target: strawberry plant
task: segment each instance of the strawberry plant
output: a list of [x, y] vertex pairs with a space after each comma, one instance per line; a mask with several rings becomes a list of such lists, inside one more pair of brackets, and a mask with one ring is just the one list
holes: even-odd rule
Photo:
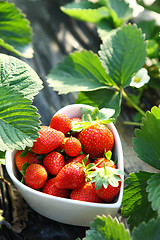
[[1, 127], [0, 136], [0, 151], [4, 152], [7, 150], [19, 149], [23, 149], [27, 146], [32, 146], [33, 142], [39, 135], [38, 131], [40, 128], [40, 123], [39, 116], [37, 113], [37, 109], [32, 105], [32, 101], [34, 97], [42, 88], [42, 83], [37, 74], [24, 62], [14, 57], [9, 56], [4, 54], [0, 54], [1, 75], [0, 82], [0, 129]]
[[[109, 215], [108, 217], [104, 216], [97, 216], [97, 217], [90, 225], [90, 229], [86, 231], [86, 237], [83, 238], [83, 240], [90, 240], [94, 239], [99, 240], [103, 239], [124, 240], [139, 240], [137, 239], [146, 240], [158, 240], [159, 238], [160, 230], [159, 225], [160, 227], [160, 217], [156, 219], [158, 220], [153, 219], [151, 220], [147, 223], [142, 223], [137, 227], [133, 230], [133, 232], [132, 237], [130, 233], [127, 229], [126, 230], [123, 223], [118, 223], [117, 219], [112, 219]], [[79, 238], [76, 240], [80, 240]]]
[[20, 9], [16, 8], [14, 4], [13, 3], [9, 3], [6, 1], [1, 1], [0, 4], [0, 46], [5, 49], [20, 56], [29, 58], [33, 57], [33, 50], [31, 46], [32, 38], [32, 29], [30, 25], [30, 23]]
[[135, 25], [128, 24], [119, 29], [116, 30], [113, 35], [104, 42], [100, 47], [100, 51], [96, 54], [91, 51], [84, 50], [80, 52], [75, 52], [66, 57], [63, 62], [59, 63], [55, 69], [52, 69], [48, 76], [48, 84], [61, 94], [66, 94], [75, 91], [80, 91], [77, 98], [76, 103], [83, 103], [95, 106], [115, 109], [114, 117], [117, 118], [121, 111], [122, 97], [133, 106], [143, 116], [145, 116], [144, 111], [137, 106], [133, 100], [128, 96], [126, 90], [130, 85], [132, 78], [136, 73], [139, 70], [143, 67], [146, 61], [147, 52], [146, 47], [146, 42], [140, 29]]
[[[40, 79], [33, 69], [24, 62], [14, 57], [4, 54], [0, 54], [0, 66], [1, 64], [0, 73], [1, 77], [0, 78], [0, 166], [5, 163], [4, 159], [6, 150], [12, 151], [14, 149], [21, 150], [25, 148], [26, 146], [31, 147], [39, 135], [40, 123], [40, 117], [35, 106], [32, 105], [33, 98], [42, 88], [42, 83]], [[0, 176], [0, 180], [4, 181], [3, 180]]]
[[[142, 171], [135, 173], [131, 173], [129, 177], [126, 180], [126, 185], [124, 193], [123, 203], [122, 214], [125, 218], [128, 218], [128, 222], [131, 230], [136, 226], [137, 226], [143, 221], [147, 222], [153, 218], [157, 218], [160, 213], [160, 204], [159, 206], [160, 198], [160, 193], [159, 189], [160, 183], [160, 172], [159, 174], [160, 166], [160, 153], [159, 149], [160, 145], [160, 138], [157, 132], [160, 126], [160, 107], [152, 107], [151, 111], [147, 111], [145, 118], [142, 119], [142, 124], [141, 129], [136, 129], [135, 132], [136, 137], [133, 140], [134, 145], [134, 149], [140, 159], [148, 164], [154, 168], [156, 172], [149, 173], [151, 172], [146, 172]], [[132, 198], [132, 203], [130, 202]]]
[[[61, 10], [68, 15], [79, 20], [89, 22], [96, 24], [97, 31], [102, 41], [98, 54], [88, 51], [75, 52], [66, 57], [56, 68], [51, 70], [48, 79], [49, 85], [61, 94], [75, 91], [79, 92], [76, 103], [84, 103], [100, 107], [111, 107], [116, 110], [115, 117], [119, 116], [123, 97], [126, 101], [127, 106], [137, 109], [138, 113], [134, 118], [140, 120], [146, 110], [148, 110], [146, 106], [141, 109], [141, 100], [143, 91], [151, 87], [155, 89], [159, 89], [159, 78], [160, 74], [159, 59], [159, 26], [155, 20], [136, 20], [137, 27], [132, 23], [132, 27], [128, 22], [134, 23], [133, 10], [126, 1], [122, 0], [106, 1], [101, 0], [93, 1], [75, 1], [62, 6]], [[150, 10], [155, 11], [159, 14], [159, 6], [156, 0], [152, 6], [145, 5], [142, 0], [137, 2]]]
[[[136, 4], [132, 6], [133, 1], [117, 0], [95, 0], [84, 0], [82, 1], [73, 1], [63, 6], [61, 6], [61, 10], [66, 14], [81, 21], [89, 22], [94, 23], [97, 28], [97, 32], [101, 40], [104, 41], [109, 37], [116, 31], [118, 27], [121, 27], [129, 22], [136, 23], [138, 27], [140, 27], [147, 40], [147, 54], [148, 60], [145, 65], [145, 67], [148, 71], [151, 79], [149, 86], [160, 89], [158, 81], [160, 72], [159, 59], [160, 43], [159, 38], [159, 32], [160, 28], [159, 24], [156, 19], [159, 19], [158, 15], [160, 12], [159, 0], [151, 1], [147, 3], [143, 0], [139, 0], [135, 1]], [[136, 13], [136, 7], [141, 6], [150, 13], [151, 13], [153, 17], [148, 19], [143, 17], [134, 13], [134, 9]], [[140, 97], [133, 92], [132, 96], [137, 102]], [[157, 18], [153, 16], [157, 14]], [[141, 91], [139, 94], [141, 95]], [[145, 10], [144, 13], [145, 16]]]
[[123, 223], [119, 223], [117, 219], [113, 219], [109, 216], [97, 216], [94, 221], [90, 225], [90, 230], [86, 231], [86, 237], [83, 238], [83, 240], [99, 239], [112, 239], [116, 240], [120, 239], [133, 240], [143, 239], [148, 240], [155, 239], [155, 240], [159, 239], [160, 229], [160, 190], [159, 192], [160, 184], [160, 150], [160, 137], [158, 133], [160, 126], [160, 107], [154, 106], [151, 110], [146, 112], [146, 116], [142, 120], [142, 124], [141, 128], [135, 130], [135, 138], [133, 138], [134, 150], [138, 155], [140, 159], [148, 164], [153, 167], [154, 172], [148, 172], [142, 171], [136, 172], [131, 173], [125, 180], [125, 185], [122, 205], [121, 214], [122, 217], [127, 219], [127, 224], [128, 228], [126, 230]]

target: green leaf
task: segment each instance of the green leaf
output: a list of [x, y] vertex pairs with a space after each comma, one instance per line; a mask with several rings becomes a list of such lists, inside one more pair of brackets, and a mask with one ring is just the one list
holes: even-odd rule
[[144, 223], [144, 222], [139, 225], [138, 227], [133, 230], [133, 235], [132, 233], [133, 240], [158, 240], [160, 235], [160, 217], [156, 219], [151, 219], [148, 223]]
[[3, 84], [8, 84], [14, 88], [14, 89], [23, 93], [24, 97], [31, 99], [42, 89], [42, 82], [34, 70], [27, 64], [23, 61], [11, 56], [9, 56], [5, 54], [0, 54], [0, 84], [5, 85]]
[[156, 218], [157, 216], [157, 212], [152, 210], [151, 204], [148, 200], [148, 194], [146, 190], [147, 186], [147, 182], [153, 175], [153, 173], [145, 172], [141, 171], [136, 173], [131, 173], [127, 179], [125, 181], [125, 185], [122, 204], [122, 217], [127, 218], [128, 218], [128, 221], [127, 221], [129, 225], [131, 230], [136, 226], [138, 226], [142, 221], [146, 221], [147, 222], [152, 218]]
[[0, 151], [0, 164], [6, 165], [5, 164], [5, 152]]
[[146, 112], [146, 117], [142, 119], [142, 124], [141, 129], [136, 129], [135, 132], [136, 137], [134, 138], [133, 139], [134, 146], [134, 150], [138, 155], [139, 158], [143, 161], [155, 168], [160, 170], [160, 135], [156, 133], [160, 133], [160, 106], [159, 108], [155, 106], [151, 109], [151, 112], [149, 111]]
[[62, 11], [66, 14], [70, 16], [79, 20], [89, 22], [96, 23], [102, 19], [107, 17], [110, 15], [109, 12], [108, 8], [98, 3], [93, 3], [86, 0], [82, 0], [84, 1], [77, 2], [73, 2], [69, 3], [62, 7], [61, 8]]
[[112, 18], [113, 18], [113, 23], [114, 21], [115, 27], [116, 27], [120, 26], [122, 23], [126, 23], [128, 20], [132, 18], [133, 10], [134, 9], [130, 8], [128, 3], [127, 3], [123, 0], [109, 0], [108, 4]]
[[118, 223], [117, 218], [113, 219], [109, 216], [107, 217], [103, 215], [104, 216], [97, 216], [94, 221], [90, 223], [90, 230], [87, 230], [86, 233], [86, 237], [83, 238], [83, 240], [112, 240], [131, 240], [131, 237], [128, 230], [125, 230], [124, 224], [120, 223]]
[[112, 151], [108, 150], [110, 151], [105, 152], [105, 157], [107, 160], [111, 160], [112, 155]]
[[22, 176], [21, 182], [24, 183], [25, 183], [24, 177], [25, 175], [26, 170], [30, 165], [31, 164], [27, 162], [23, 164], [21, 172]]
[[30, 147], [33, 145], [33, 141], [37, 139], [39, 135], [38, 130], [39, 132], [40, 126], [39, 116], [37, 113], [37, 109], [31, 105], [31, 100], [24, 98], [22, 94], [15, 89], [9, 86], [5, 85], [0, 85], [0, 151], [19, 149], [23, 149], [27, 146]]
[[104, 108], [100, 110], [97, 108], [95, 108], [91, 109], [90, 106], [84, 106], [82, 107], [81, 108], [81, 116], [82, 120], [83, 121], [72, 124], [72, 126], [71, 130], [74, 131], [80, 131], [90, 126], [95, 122], [97, 122], [103, 124], [107, 124], [113, 121], [113, 119], [111, 117], [114, 113], [115, 112], [114, 109], [106, 109]]
[[105, 41], [108, 37], [112, 37], [111, 36], [116, 33], [115, 32], [116, 30], [114, 24], [113, 26], [113, 22], [111, 18], [109, 19], [103, 19], [97, 23], [97, 31], [99, 35], [102, 40], [103, 41]]
[[154, 11], [155, 12], [160, 13], [160, 4], [159, 0], [156, 0], [152, 3], [148, 5], [149, 4], [145, 4], [148, 3], [144, 0], [137, 0], [138, 5], [139, 4], [148, 10]]
[[155, 20], [150, 20], [146, 21], [141, 21], [137, 23], [137, 25], [140, 29], [141, 28], [143, 34], [144, 32], [145, 36], [145, 37], [147, 40], [152, 39], [152, 38], [154, 35], [155, 30], [156, 26], [156, 24]]
[[152, 205], [153, 210], [157, 210], [159, 215], [160, 215], [160, 173], [157, 173], [153, 175], [148, 181], [148, 185], [147, 190], [149, 193], [148, 198]]
[[81, 106], [81, 116], [85, 119], [87, 119], [87, 116], [90, 115], [91, 117], [91, 121], [95, 121], [98, 120], [103, 121], [104, 119], [104, 121], [109, 119], [113, 116], [115, 111], [114, 110], [114, 109], [109, 108], [105, 108], [99, 109], [98, 107], [94, 108], [92, 109], [94, 110], [89, 109], [91, 108], [87, 106], [83, 106], [82, 108]]
[[23, 157], [27, 156], [28, 152], [29, 152], [29, 148], [27, 146], [21, 153], [19, 156], [19, 157]]
[[115, 119], [120, 114], [121, 106], [121, 98], [122, 100], [121, 92], [118, 92], [110, 89], [104, 88], [102, 88], [95, 91], [89, 91], [81, 92], [78, 94], [78, 98], [76, 99], [76, 103], [87, 104], [96, 107], [100, 108], [98, 109], [105, 108], [111, 108], [115, 110], [115, 114], [113, 116]]
[[153, 39], [152, 40], [148, 40], [147, 45], [147, 56], [150, 58], [154, 58], [158, 57], [159, 51], [159, 46], [157, 42]]
[[97, 55], [90, 51], [83, 50], [82, 52], [75, 52], [66, 57], [63, 62], [59, 63], [56, 68], [51, 70], [47, 77], [47, 83], [48, 81], [50, 87], [53, 87], [56, 92], [57, 90], [59, 94], [66, 94], [70, 92], [79, 91], [85, 91], [97, 89], [101, 87], [105, 84], [110, 86], [114, 84], [112, 80], [110, 78], [105, 72]]
[[112, 35], [109, 39], [108, 37], [101, 46], [101, 50], [99, 52], [100, 57], [102, 64], [104, 67], [108, 75], [112, 78], [116, 85], [117, 85], [124, 88], [125, 87], [129, 86], [133, 74], [143, 67], [145, 60], [147, 52], [146, 51], [146, 42], [144, 41], [144, 37], [142, 34], [141, 30], [136, 27], [136, 25], [134, 25], [128, 24], [117, 30], [114, 35]]
[[1, 1], [0, 4], [0, 45], [8, 50], [13, 52], [21, 56], [26, 57], [33, 57], [33, 50], [29, 44], [31, 43], [32, 39], [32, 30], [29, 22], [21, 11], [20, 9], [15, 8], [14, 4], [10, 3], [6, 1]]
[[4, 159], [5, 157], [5, 152], [0, 151], [0, 159]]

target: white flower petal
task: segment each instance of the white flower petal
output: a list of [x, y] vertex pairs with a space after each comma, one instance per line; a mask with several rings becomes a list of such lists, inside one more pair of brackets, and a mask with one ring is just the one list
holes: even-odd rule
[[147, 69], [143, 68], [139, 70], [132, 79], [130, 85], [131, 86], [138, 88], [142, 87], [143, 85], [149, 82], [150, 78], [148, 74], [148, 73]]

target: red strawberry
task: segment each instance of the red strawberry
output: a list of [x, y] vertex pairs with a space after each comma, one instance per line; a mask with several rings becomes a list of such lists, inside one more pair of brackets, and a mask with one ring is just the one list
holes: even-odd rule
[[109, 160], [105, 158], [97, 158], [94, 162], [94, 165], [95, 163], [96, 167], [101, 168], [103, 168], [103, 167], [105, 163], [106, 167], [109, 167], [116, 168], [115, 163], [111, 160]]
[[117, 187], [114, 187], [109, 184], [107, 188], [106, 189], [103, 185], [101, 188], [102, 189], [96, 189], [95, 184], [94, 182], [93, 185], [93, 186], [97, 195], [106, 202], [111, 202], [118, 193], [119, 193], [121, 185], [121, 183], [120, 181]]
[[37, 154], [43, 154], [48, 153], [54, 150], [62, 144], [64, 139], [64, 134], [61, 132], [47, 126], [41, 126], [40, 135], [38, 139], [33, 143], [32, 151]]
[[42, 165], [38, 164], [31, 164], [31, 166], [30, 164], [26, 170], [24, 177], [25, 184], [30, 187], [34, 189], [39, 189], [43, 187], [47, 179], [48, 174], [47, 173], [46, 169]]
[[53, 119], [52, 117], [50, 124], [50, 127], [62, 132], [65, 134], [71, 130], [71, 122], [70, 120], [66, 115], [62, 114], [58, 114], [54, 116], [53, 115]]
[[72, 117], [74, 118], [70, 118], [71, 124], [74, 123], [81, 122], [83, 120], [81, 118], [77, 117]]
[[15, 158], [15, 162], [17, 167], [19, 171], [22, 171], [22, 167], [24, 164], [24, 163], [28, 162], [30, 164], [37, 163], [41, 163], [41, 162], [37, 157], [37, 155], [30, 151], [28, 151], [27, 155], [23, 157], [20, 157], [20, 156], [23, 151], [24, 150], [18, 150], [16, 153]]
[[85, 173], [84, 169], [82, 165], [78, 163], [73, 163], [66, 164], [61, 170], [55, 178], [55, 185], [57, 188], [64, 189], [75, 189], [80, 187], [84, 184], [85, 180]]
[[64, 198], [68, 198], [70, 193], [70, 190], [68, 189], [60, 189], [55, 186], [55, 177], [50, 179], [49, 179], [45, 184], [42, 190], [42, 192], [47, 194], [55, 196]]
[[56, 152], [52, 152], [47, 155], [44, 159], [43, 162], [44, 166], [48, 172], [49, 173], [53, 175], [57, 175], [58, 173], [62, 168], [63, 166], [64, 168], [65, 162], [63, 155], [61, 153], [54, 151]]
[[67, 164], [71, 162], [78, 162], [82, 164], [85, 158], [87, 157], [87, 160], [85, 165], [87, 166], [90, 162], [89, 156], [88, 158], [86, 154], [80, 154], [80, 155], [74, 158], [69, 158], [66, 162]]
[[112, 132], [104, 125], [99, 123], [95, 123], [81, 131], [78, 136], [78, 140], [79, 138], [83, 147], [83, 152], [89, 155], [91, 159], [102, 157], [103, 157], [105, 149], [106, 149], [106, 151], [112, 150], [114, 143], [114, 138]]
[[72, 157], [78, 156], [81, 152], [82, 148], [82, 146], [80, 142], [77, 138], [73, 137], [69, 137], [71, 138], [66, 138], [66, 140], [64, 142], [64, 149], [66, 153], [67, 154]]
[[76, 200], [89, 202], [102, 203], [103, 201], [96, 193], [94, 189], [94, 187], [93, 187], [91, 182], [88, 182], [84, 184], [81, 188], [75, 189], [72, 190], [70, 195], [70, 199], [72, 199]]
[[88, 176], [89, 179], [93, 179], [91, 181], [93, 185], [95, 191], [98, 196], [106, 202], [111, 202], [118, 193], [120, 189], [121, 185], [121, 179], [119, 175], [120, 174], [125, 174], [119, 169], [115, 169], [111, 167], [106, 167], [104, 164], [103, 168], [98, 168], [89, 175]]

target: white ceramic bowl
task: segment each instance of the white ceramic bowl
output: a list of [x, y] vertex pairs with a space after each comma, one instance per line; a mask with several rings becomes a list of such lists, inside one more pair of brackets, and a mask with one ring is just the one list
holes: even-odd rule
[[[11, 152], [7, 151], [6, 154], [6, 169], [10, 177], [14, 184], [30, 207], [40, 214], [46, 217], [51, 219], [62, 223], [80, 226], [89, 226], [91, 221], [98, 215], [102, 216], [103, 215], [110, 215], [113, 217], [115, 217], [120, 207], [122, 202], [123, 190], [123, 181], [121, 187], [119, 194], [115, 203], [90, 203], [81, 201], [73, 200], [52, 196], [33, 189], [21, 183], [18, 179], [18, 172], [15, 165], [14, 158], [16, 151]], [[110, 130], [111, 130], [113, 134], [115, 139], [114, 154], [117, 160], [117, 164], [118, 168], [124, 171], [123, 156], [122, 148], [120, 138], [118, 133], [113, 123], [109, 123], [108, 126]], [[62, 108], [55, 114], [61, 113], [65, 114], [69, 117], [80, 117], [80, 109], [83, 104], [73, 104]], [[122, 175], [122, 180], [124, 179]]]

